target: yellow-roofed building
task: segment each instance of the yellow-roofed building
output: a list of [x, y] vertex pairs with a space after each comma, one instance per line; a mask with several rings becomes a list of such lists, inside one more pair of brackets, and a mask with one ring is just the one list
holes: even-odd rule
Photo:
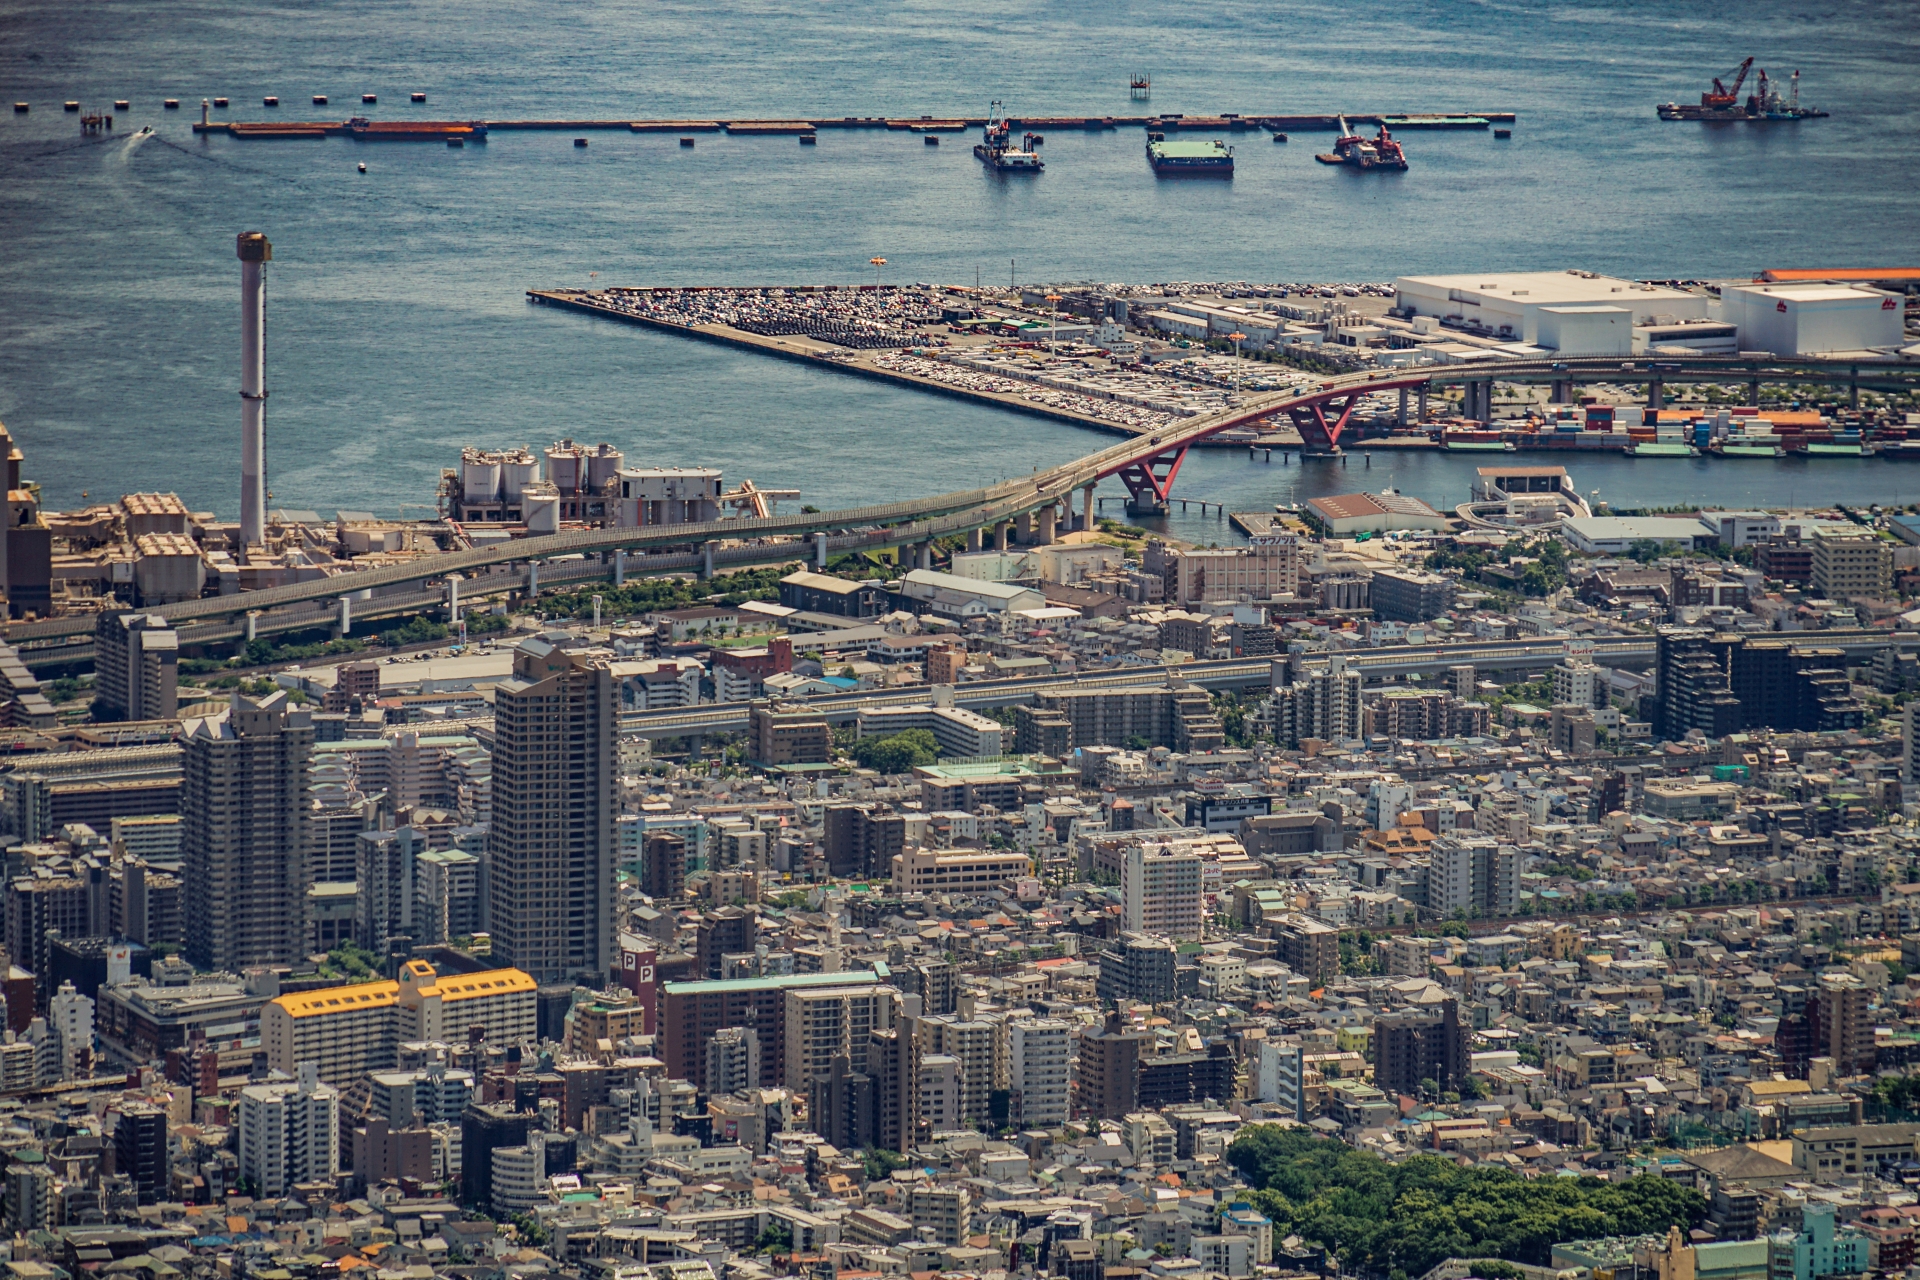
[[492, 1042], [513, 1043], [536, 1035], [536, 984], [529, 974], [510, 968], [441, 977], [426, 961], [412, 960], [401, 967], [398, 981], [372, 982], [281, 996], [266, 1004], [261, 1015], [262, 1040], [271, 1067], [292, 1074], [300, 1062], [316, 1062], [322, 1080], [341, 1086], [371, 1071], [391, 1069], [397, 1044], [418, 1041], [465, 1041], [476, 1027]]

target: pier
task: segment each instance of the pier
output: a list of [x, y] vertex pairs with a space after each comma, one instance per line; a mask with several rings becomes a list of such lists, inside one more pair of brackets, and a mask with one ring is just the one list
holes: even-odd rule
[[[545, 131], [657, 133], [721, 133], [740, 136], [781, 136], [826, 130], [883, 130], [913, 133], [959, 132], [985, 126], [985, 117], [930, 116], [884, 117], [654, 120], [611, 119], [484, 120], [404, 122], [422, 140], [464, 131], [490, 132]], [[1288, 132], [1338, 131], [1341, 114], [1224, 113], [1200, 115], [1172, 114], [1125, 116], [1040, 115], [1009, 118], [1013, 130], [1100, 131], [1127, 128], [1225, 133], [1253, 131]], [[1379, 125], [1384, 121], [1397, 130], [1432, 128], [1484, 128], [1515, 123], [1517, 113], [1506, 111], [1408, 112], [1347, 112], [1343, 118], [1351, 125]], [[208, 121], [192, 125], [196, 134], [222, 133], [252, 139], [360, 135], [345, 121]]]

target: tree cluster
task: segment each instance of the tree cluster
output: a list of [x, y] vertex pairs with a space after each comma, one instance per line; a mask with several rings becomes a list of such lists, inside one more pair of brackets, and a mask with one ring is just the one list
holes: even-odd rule
[[912, 729], [885, 737], [864, 737], [853, 743], [849, 752], [861, 767], [873, 769], [885, 774], [902, 774], [915, 766], [934, 764], [938, 757], [938, 744], [932, 732], [922, 729]]
[[1539, 1265], [1549, 1263], [1551, 1245], [1565, 1240], [1665, 1232], [1672, 1225], [1688, 1229], [1703, 1219], [1707, 1205], [1701, 1193], [1656, 1176], [1641, 1175], [1616, 1184], [1589, 1177], [1525, 1179], [1507, 1169], [1460, 1166], [1440, 1157], [1422, 1155], [1394, 1164], [1302, 1129], [1259, 1124], [1241, 1130], [1226, 1155], [1254, 1189], [1249, 1199], [1273, 1221], [1275, 1237], [1295, 1233], [1336, 1253], [1347, 1267], [1378, 1275], [1419, 1275], [1447, 1257], [1494, 1258]]

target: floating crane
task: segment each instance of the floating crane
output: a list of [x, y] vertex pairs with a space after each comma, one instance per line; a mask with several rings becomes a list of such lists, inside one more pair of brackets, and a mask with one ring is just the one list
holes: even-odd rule
[[1800, 106], [1798, 100], [1798, 71], [1792, 74], [1790, 99], [1782, 99], [1776, 82], [1770, 80], [1765, 68], [1758, 71], [1757, 91], [1741, 102], [1739, 94], [1755, 61], [1750, 55], [1729, 74], [1731, 86], [1718, 77], [1712, 78], [1712, 90], [1701, 94], [1699, 105], [1670, 102], [1656, 106], [1657, 115], [1665, 120], [1732, 121], [1789, 121], [1825, 117], [1827, 112]]
[[1723, 109], [1732, 107], [1738, 99], [1739, 91], [1755, 59], [1750, 55], [1732, 72], [1733, 82], [1731, 88], [1725, 87], [1719, 77], [1713, 78], [1713, 91], [1702, 94], [1701, 103], [1702, 107]]

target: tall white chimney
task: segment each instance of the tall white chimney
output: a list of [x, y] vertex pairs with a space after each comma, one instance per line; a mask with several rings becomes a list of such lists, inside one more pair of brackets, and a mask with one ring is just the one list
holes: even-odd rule
[[242, 407], [241, 548], [264, 546], [266, 526], [265, 431], [264, 343], [265, 265], [271, 258], [271, 245], [262, 232], [246, 232], [237, 236], [237, 255], [242, 265]]

